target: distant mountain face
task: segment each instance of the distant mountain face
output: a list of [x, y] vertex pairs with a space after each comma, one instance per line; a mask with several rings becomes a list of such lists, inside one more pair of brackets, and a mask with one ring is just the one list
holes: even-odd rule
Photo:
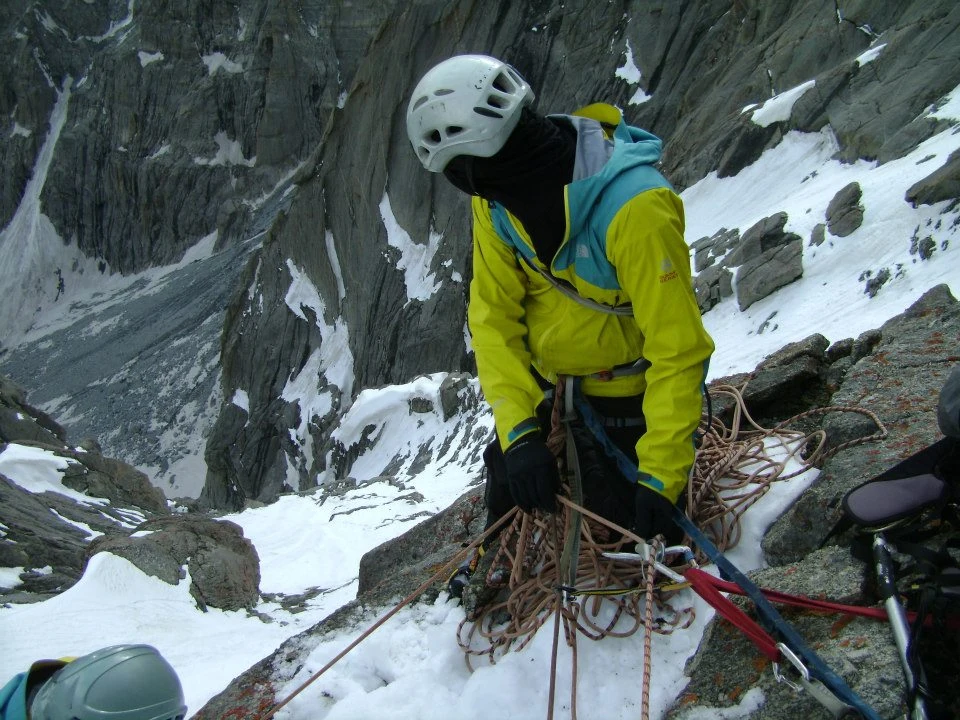
[[[11, 297], [26, 293], [31, 300], [1, 333], [4, 370], [28, 390], [32, 402], [54, 412], [71, 434], [100, 435], [105, 452], [153, 470], [173, 494], [200, 492], [210, 505], [232, 507], [349, 473], [351, 453], [331, 439], [343, 411], [362, 388], [407, 381], [423, 372], [473, 370], [464, 330], [470, 247], [465, 198], [421, 169], [405, 138], [404, 118], [408, 93], [427, 67], [457, 52], [487, 52], [511, 61], [537, 90], [537, 110], [561, 113], [600, 99], [622, 107], [630, 123], [648, 128], [665, 140], [664, 172], [681, 190], [714, 170], [722, 177], [735, 174], [792, 130], [834, 129], [843, 159], [892, 160], [912, 150], [939, 126], [922, 111], [960, 84], [960, 9], [953, 0], [902, 2], [586, 2], [428, 1], [415, 3], [252, 0], [229, 4], [194, 1], [181, 3], [13, 3], [0, 10], [2, 74], [0, 98], [0, 226], [10, 228], [32, 192], [44, 222], [23, 224], [33, 235], [0, 235], [0, 258], [18, 258], [18, 277], [0, 276], [0, 287]], [[43, 313], [97, 273], [136, 273], [179, 260], [203, 239], [221, 252], [178, 269], [156, 292], [147, 280], [107, 309], [74, 307], [75, 325], [43, 331]], [[745, 108], [810, 82], [785, 115], [760, 124]], [[60, 298], [49, 261], [65, 244], [93, 259], [95, 271], [65, 263], [66, 289]], [[29, 186], [45, 147], [52, 153], [41, 186]], [[200, 441], [205, 443], [205, 470], [183, 464]], [[67, 98], [61, 124], [53, 124], [57, 102]], [[704, 310], [718, 298], [704, 282]], [[23, 255], [47, 258], [30, 266]]]

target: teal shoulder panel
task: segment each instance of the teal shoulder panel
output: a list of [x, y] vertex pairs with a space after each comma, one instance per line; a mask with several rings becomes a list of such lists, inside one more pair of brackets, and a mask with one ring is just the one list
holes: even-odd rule
[[508, 217], [506, 209], [501, 205], [497, 203], [493, 203], [490, 208], [491, 218], [494, 229], [501, 240], [515, 251], [520, 253], [529, 260], [533, 260], [534, 252], [521, 238], [510, 221]]
[[607, 182], [600, 193], [596, 193], [592, 208], [585, 208], [576, 204], [580, 201], [575, 183], [568, 188], [568, 197], [571, 209], [586, 216], [580, 226], [580, 230], [561, 251], [554, 262], [554, 268], [560, 272], [572, 268], [577, 276], [597, 287], [610, 290], [620, 290], [615, 270], [607, 260], [606, 245], [607, 231], [614, 218], [624, 205], [639, 194], [652, 189], [671, 187], [662, 174], [650, 165], [643, 164], [624, 168]]

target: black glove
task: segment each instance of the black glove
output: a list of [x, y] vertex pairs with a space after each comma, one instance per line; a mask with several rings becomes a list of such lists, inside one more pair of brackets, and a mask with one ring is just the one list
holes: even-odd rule
[[650, 541], [657, 535], [662, 535], [667, 545], [675, 544], [681, 540], [683, 535], [682, 531], [675, 523], [672, 518], [673, 512], [673, 504], [666, 498], [644, 484], [637, 484], [635, 496], [633, 532], [645, 540]]
[[556, 508], [555, 496], [560, 487], [560, 482], [557, 459], [538, 435], [530, 434], [529, 439], [523, 438], [507, 450], [504, 457], [510, 493], [516, 504], [526, 512], [539, 509], [549, 512], [555, 512]]

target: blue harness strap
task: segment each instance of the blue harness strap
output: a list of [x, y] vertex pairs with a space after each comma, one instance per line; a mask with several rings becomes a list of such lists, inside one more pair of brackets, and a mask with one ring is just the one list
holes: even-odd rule
[[[792, 626], [786, 622], [757, 586], [744, 575], [677, 506], [673, 505], [673, 520], [679, 526], [719, 569], [725, 578], [737, 584], [754, 603], [764, 629], [782, 642], [778, 645], [782, 655], [800, 672], [802, 686], [838, 718], [845, 710], [853, 709], [867, 720], [881, 720], [880, 716], [861, 699], [807, 644]], [[602, 420], [582, 395], [579, 377], [573, 377], [571, 391], [574, 404], [582, 420], [610, 457], [614, 459], [623, 476], [635, 484], [647, 478], [640, 475], [636, 465], [611, 441], [604, 428]], [[777, 680], [786, 680], [780, 674], [775, 663], [774, 669]]]
[[859, 712], [863, 718], [870, 720], [881, 720], [878, 714], [872, 709], [846, 684], [844, 680], [828, 667], [806, 643], [791, 625], [787, 623], [754, 583], [747, 578], [736, 566], [731, 563], [698, 527], [679, 509], [679, 508], [673, 507], [673, 519], [703, 551], [727, 579], [737, 584], [755, 604], [759, 616], [766, 630], [781, 640], [805, 665], [811, 676], [823, 684], [839, 700]]

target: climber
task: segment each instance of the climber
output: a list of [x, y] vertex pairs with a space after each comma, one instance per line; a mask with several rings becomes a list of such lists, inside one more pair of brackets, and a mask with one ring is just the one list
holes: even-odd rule
[[147, 645], [118, 645], [104, 648], [75, 659], [45, 660], [34, 662], [28, 670], [15, 676], [0, 689], [0, 720], [101, 720], [108, 717], [114, 720], [183, 720], [187, 711], [180, 681], [175, 671], [156, 649]]
[[631, 482], [625, 482], [615, 463], [581, 429], [578, 442], [587, 506], [643, 537], [677, 537], [670, 512], [682, 497], [695, 456], [694, 434], [701, 417], [703, 384], [713, 343], [703, 326], [692, 287], [682, 201], [655, 167], [660, 158], [661, 141], [648, 132], [627, 125], [616, 107], [594, 103], [571, 115], [540, 115], [531, 108], [535, 93], [515, 69], [504, 62], [485, 55], [461, 55], [447, 59], [426, 72], [412, 93], [407, 114], [407, 134], [422, 165], [473, 197], [473, 267], [468, 318], [480, 384], [493, 413], [497, 439], [486, 448], [488, 527], [516, 504], [524, 510], [554, 511], [560, 482], [556, 459], [546, 445], [550, 396], [559, 376], [575, 376], [613, 443], [631, 459]]

